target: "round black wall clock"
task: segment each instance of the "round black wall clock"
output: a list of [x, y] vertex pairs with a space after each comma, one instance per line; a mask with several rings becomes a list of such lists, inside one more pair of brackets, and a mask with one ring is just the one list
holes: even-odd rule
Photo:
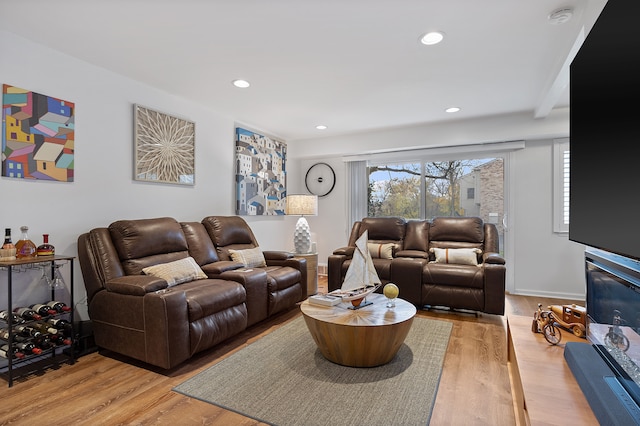
[[322, 163], [317, 163], [311, 166], [308, 170], [305, 177], [305, 184], [308, 191], [312, 194], [322, 197], [327, 195], [334, 189], [336, 177], [333, 169], [329, 164], [321, 162]]

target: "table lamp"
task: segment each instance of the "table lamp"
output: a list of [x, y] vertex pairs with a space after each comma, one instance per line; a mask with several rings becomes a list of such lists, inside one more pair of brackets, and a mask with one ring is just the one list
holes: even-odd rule
[[311, 237], [310, 228], [308, 223], [304, 216], [316, 216], [318, 208], [317, 195], [293, 194], [286, 197], [286, 213], [289, 215], [301, 215], [297, 222], [294, 234], [294, 244], [296, 253], [301, 254], [311, 253]]

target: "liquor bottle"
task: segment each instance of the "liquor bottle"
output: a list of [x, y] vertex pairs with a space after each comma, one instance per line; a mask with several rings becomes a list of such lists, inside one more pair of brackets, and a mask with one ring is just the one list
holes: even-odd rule
[[47, 302], [46, 305], [53, 308], [54, 309], [59, 313], [70, 312], [71, 308], [67, 306], [64, 302], [51, 300], [53, 301], [51, 301]]
[[21, 239], [15, 244], [16, 250], [17, 250], [16, 255], [17, 258], [24, 258], [35, 257], [37, 249], [34, 243], [29, 239], [28, 234], [28, 226], [23, 226], [19, 229], [21, 229], [22, 235]]
[[11, 228], [5, 228], [5, 237], [4, 242], [1, 248], [4, 249], [8, 249], [15, 248], [15, 246], [12, 242], [11, 233]]
[[37, 255], [40, 256], [50, 256], [55, 254], [55, 249], [53, 245], [49, 244], [48, 237], [50, 236], [47, 234], [43, 234], [43, 244], [39, 245], [37, 248]]
[[6, 310], [2, 310], [1, 312], [0, 310], [0, 320], [2, 320], [8, 323], [9, 323], [9, 316], [11, 316], [11, 323], [14, 325], [23, 323], [25, 320], [17, 314]]
[[38, 355], [42, 353], [42, 349], [36, 347], [34, 343], [30, 342], [20, 342], [22, 343], [17, 343], [14, 345], [18, 350], [26, 355], [35, 354], [33, 355]]
[[64, 319], [55, 318], [51, 318], [47, 320], [47, 322], [58, 330], [62, 331], [62, 332], [65, 336], [70, 337], [73, 333], [73, 331], [72, 324], [68, 321]]
[[14, 312], [20, 316], [24, 319], [28, 321], [37, 321], [42, 319], [42, 316], [39, 314], [34, 310], [30, 308], [24, 307], [19, 307], [14, 309]]
[[[21, 359], [25, 357], [25, 354], [19, 351], [18, 347], [13, 346], [12, 349], [12, 354], [11, 358], [14, 359]], [[9, 356], [9, 345], [4, 345], [0, 346], [0, 357], [7, 358], [8, 360]]]
[[30, 308], [37, 312], [37, 313], [43, 317], [49, 316], [57, 314], [57, 310], [47, 305], [43, 304], [35, 304], [30, 306]]
[[42, 333], [38, 330], [30, 326], [26, 325], [19, 325], [15, 327], [16, 331], [23, 336], [28, 337], [39, 337]]

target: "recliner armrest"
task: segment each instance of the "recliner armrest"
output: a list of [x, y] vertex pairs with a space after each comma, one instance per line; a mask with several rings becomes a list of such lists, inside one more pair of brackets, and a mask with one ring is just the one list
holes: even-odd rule
[[504, 265], [505, 263], [505, 259], [497, 253], [491, 252], [487, 253], [483, 253], [482, 258], [483, 256], [483, 263], [490, 264], [495, 264]]
[[429, 257], [429, 253], [424, 251], [418, 250], [403, 250], [396, 252], [394, 257], [397, 258], [407, 258], [428, 259]]
[[263, 251], [263, 254], [265, 258], [265, 260], [284, 260], [289, 259], [294, 257], [294, 254], [290, 252], [286, 251]]
[[215, 278], [220, 274], [229, 271], [240, 269], [244, 267], [243, 263], [231, 261], [217, 261], [219, 262], [208, 263], [210, 264], [201, 265], [201, 269], [209, 276]]
[[142, 296], [148, 293], [152, 293], [156, 291], [166, 289], [168, 286], [166, 280], [148, 275], [128, 275], [120, 277], [113, 278], [105, 282], [105, 287], [108, 291], [125, 295]]
[[335, 255], [344, 255], [350, 258], [352, 257], [356, 247], [352, 247], [348, 246], [350, 247], [345, 247], [339, 248], [333, 251], [334, 256]]

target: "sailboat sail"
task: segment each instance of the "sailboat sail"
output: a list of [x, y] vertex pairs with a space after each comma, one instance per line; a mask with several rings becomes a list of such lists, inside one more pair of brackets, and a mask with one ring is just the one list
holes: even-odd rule
[[376, 271], [369, 251], [367, 246], [368, 240], [368, 232], [366, 231], [356, 240], [356, 247], [353, 254], [351, 262], [345, 276], [341, 289], [332, 291], [330, 294], [341, 297], [345, 301], [351, 301], [355, 304], [361, 302], [355, 302], [362, 299], [379, 288], [382, 283]]
[[346, 273], [344, 281], [341, 290], [350, 290], [366, 286], [373, 286], [377, 284], [382, 284], [376, 271], [369, 251], [367, 246], [368, 240], [368, 231], [365, 230], [355, 243], [356, 247], [353, 254], [351, 263]]

